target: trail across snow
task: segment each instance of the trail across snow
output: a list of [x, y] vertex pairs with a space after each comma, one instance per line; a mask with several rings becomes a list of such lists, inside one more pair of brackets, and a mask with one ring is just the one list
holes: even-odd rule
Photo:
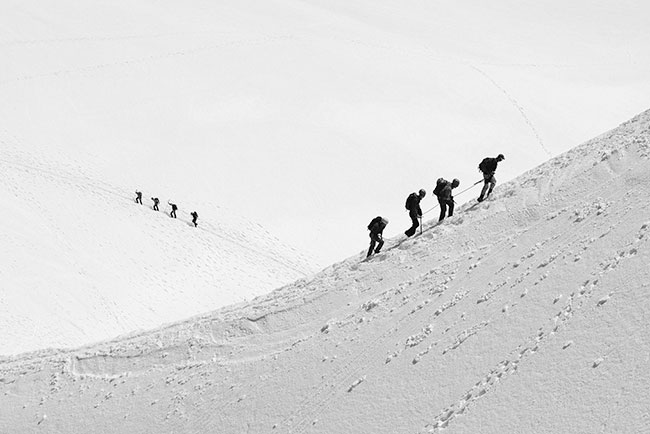
[[[173, 199], [180, 204], [177, 219], [170, 219], [164, 191], [150, 187], [144, 189], [143, 206], [135, 203], [135, 185], [110, 185], [81, 164], [65, 163], [55, 155], [35, 155], [25, 151], [7, 149], [0, 159], [0, 199], [5, 207], [0, 219], [3, 250], [0, 254], [2, 285], [0, 289], [0, 326], [4, 330], [0, 343], [0, 354], [12, 354], [51, 347], [73, 347], [160, 325], [248, 299], [311, 273], [315, 268], [308, 259], [270, 235], [265, 229], [227, 209], [195, 197]], [[160, 212], [153, 211], [150, 196], [161, 196]], [[189, 212], [199, 210], [199, 226], [194, 229]]]
[[440, 224], [427, 221], [421, 237], [388, 239], [384, 252], [364, 262], [364, 252], [246, 303], [138, 335], [70, 351], [51, 351], [5, 359], [0, 365], [0, 422], [15, 434], [42, 429], [52, 433], [92, 432], [357, 433], [647, 432], [650, 428], [648, 378], [650, 282], [650, 111], [496, 188], [491, 199], [478, 205], [474, 201], [460, 206], [456, 215]]
[[[438, 177], [461, 179], [461, 188], [475, 180], [480, 159], [503, 153], [508, 161], [499, 168], [499, 180], [504, 182], [645, 109], [650, 88], [650, 33], [646, 22], [650, 4], [639, 1], [585, 0], [429, 2], [419, 1], [405, 5], [393, 0], [279, 0], [268, 2], [191, 1], [187, 2], [75, 0], [3, 2], [0, 17], [0, 57], [6, 60], [0, 70], [0, 157], [14, 149], [74, 164], [105, 184], [130, 192], [138, 188], [194, 206], [202, 217], [220, 205], [263, 225], [270, 234], [310, 256], [320, 268], [350, 255], [366, 242], [362, 229], [374, 215], [382, 215], [393, 223], [385, 229], [388, 236], [400, 235], [405, 196], [424, 187], [430, 193]], [[422, 206], [434, 205], [430, 194]]]

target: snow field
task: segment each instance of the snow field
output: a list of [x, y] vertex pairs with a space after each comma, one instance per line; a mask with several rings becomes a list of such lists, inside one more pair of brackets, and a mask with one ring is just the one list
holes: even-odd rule
[[[152, 327], [251, 298], [310, 272], [309, 261], [268, 234], [263, 229], [230, 211], [216, 207], [208, 202], [175, 199], [180, 205], [177, 219], [171, 219], [164, 192], [155, 192], [161, 198], [160, 213], [152, 210], [151, 191], [144, 190], [142, 206], [134, 202], [135, 196], [127, 187], [107, 184], [81, 168], [62, 164], [50, 157], [36, 157], [24, 152], [3, 153], [1, 189], [6, 211], [0, 219], [8, 231], [3, 233], [3, 287], [0, 293], [0, 318], [5, 334], [0, 346], [0, 354], [11, 354], [50, 347], [77, 346]], [[199, 211], [199, 226], [194, 228], [189, 214], [194, 208]]]
[[[0, 406], [9, 409], [5, 421], [17, 432], [30, 432], [34, 426], [46, 426], [51, 433], [83, 429], [99, 433], [156, 429], [160, 432], [383, 433], [404, 432], [644, 432], [649, 423], [647, 415], [648, 297], [650, 221], [648, 215], [650, 111], [616, 129], [497, 187], [492, 198], [478, 206], [472, 202], [459, 206], [458, 215], [439, 224], [427, 221], [422, 237], [388, 239], [383, 253], [364, 262], [364, 252], [252, 301], [139, 335], [73, 351], [45, 353], [8, 359], [0, 367]], [[88, 415], [105, 423], [88, 424]]]
[[390, 237], [401, 233], [402, 202], [408, 193], [423, 187], [430, 191], [438, 177], [459, 178], [464, 186], [477, 179], [476, 166], [482, 157], [504, 152], [508, 161], [499, 168], [499, 181], [507, 180], [601, 131], [604, 125], [614, 125], [645, 108], [650, 64], [644, 6], [638, 2], [593, 1], [443, 4], [413, 3], [406, 7], [390, 0], [381, 3], [279, 0], [271, 4], [192, 1], [188, 3], [71, 1], [48, 4], [34, 0], [24, 0], [18, 5], [7, 3], [0, 19], [0, 54], [8, 61], [0, 73], [0, 139], [17, 138], [22, 149], [36, 153], [53, 150], [85, 167], [92, 163], [103, 182], [132, 188], [150, 186], [176, 199], [210, 199], [264, 224], [272, 234], [312, 255], [321, 267], [348, 256], [366, 241], [362, 229], [371, 217], [381, 213], [392, 222], [385, 231]]

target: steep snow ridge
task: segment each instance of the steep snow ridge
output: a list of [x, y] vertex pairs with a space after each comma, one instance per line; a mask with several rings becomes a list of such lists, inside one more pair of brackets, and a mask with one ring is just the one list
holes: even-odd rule
[[440, 225], [428, 222], [422, 236], [388, 240], [385, 252], [365, 262], [360, 254], [240, 306], [233, 306], [158, 330], [73, 351], [48, 352], [7, 359], [0, 365], [0, 408], [7, 409], [0, 417], [15, 433], [32, 432], [38, 425], [50, 432], [195, 432], [256, 433], [597, 432], [646, 432], [650, 426], [647, 408], [650, 393], [647, 389], [650, 340], [648, 331], [650, 236], [650, 112], [646, 112], [621, 126], [498, 187], [493, 198], [481, 204], [470, 202], [459, 207], [458, 214]]
[[[200, 198], [173, 198], [179, 204], [178, 219], [169, 219], [165, 191], [144, 189], [144, 206], [134, 203], [134, 186], [108, 185], [92, 174], [92, 170], [74, 162], [61, 163], [55, 156], [36, 156], [7, 147], [0, 160], [0, 194], [5, 211], [1, 216], [3, 252], [0, 259], [4, 265], [0, 271], [3, 283], [0, 293], [0, 323], [4, 335], [0, 342], [0, 354], [11, 354], [50, 347], [78, 346], [140, 329], [148, 329], [247, 299], [271, 290], [315, 270], [308, 259], [271, 236], [260, 226]], [[150, 197], [155, 195], [161, 198], [160, 212], [153, 211]], [[193, 209], [199, 212], [198, 228], [194, 228], [189, 214]]]

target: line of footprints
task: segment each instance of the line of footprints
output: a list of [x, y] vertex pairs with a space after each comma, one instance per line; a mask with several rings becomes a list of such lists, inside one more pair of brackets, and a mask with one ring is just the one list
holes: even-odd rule
[[[622, 260], [635, 256], [638, 252], [637, 244], [648, 239], [647, 234], [650, 227], [650, 221], [642, 225], [634, 241], [615, 256], [601, 263], [601, 270], [598, 274], [598, 278], [586, 280], [578, 290], [572, 292], [568, 297], [564, 307], [555, 315], [551, 319], [546, 327], [540, 327], [536, 335], [513, 351], [514, 355], [502, 361], [471, 388], [456, 402], [443, 410], [429, 423], [425, 425], [424, 432], [433, 433], [445, 429], [453, 419], [463, 414], [470, 405], [483, 396], [494, 387], [506, 376], [517, 371], [520, 363], [526, 358], [536, 353], [548, 337], [556, 333], [572, 318], [574, 314], [584, 306], [593, 295], [598, 286], [602, 276], [616, 269]], [[605, 305], [615, 293], [611, 291], [596, 302], [595, 306], [599, 308]], [[605, 360], [602, 356], [593, 361], [592, 368], [596, 368]], [[567, 350], [574, 342], [569, 340], [563, 344], [562, 349]], [[556, 296], [553, 303], [558, 303], [563, 296]]]

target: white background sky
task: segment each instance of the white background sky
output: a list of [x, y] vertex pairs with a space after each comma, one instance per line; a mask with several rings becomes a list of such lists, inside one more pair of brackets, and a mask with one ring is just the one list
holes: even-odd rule
[[[423, 188], [430, 192], [437, 177], [461, 178], [461, 190], [480, 178], [475, 167], [482, 157], [504, 153], [507, 157], [496, 175], [501, 183], [648, 108], [650, 89], [650, 32], [647, 26], [650, 4], [642, 1], [442, 1], [244, 1], [238, 2], [68, 1], [3, 1], [0, 22], [0, 139], [3, 146], [11, 146], [78, 165], [128, 193], [139, 187], [146, 194], [194, 204], [202, 219], [215, 218], [216, 206], [227, 207], [261, 223], [278, 237], [313, 255], [322, 266], [365, 249], [368, 240], [365, 225], [378, 213], [389, 218], [387, 237], [400, 233], [410, 225], [403, 204], [407, 193]], [[478, 188], [458, 198], [461, 203], [478, 194]], [[422, 205], [426, 210], [435, 204], [430, 193]]]

